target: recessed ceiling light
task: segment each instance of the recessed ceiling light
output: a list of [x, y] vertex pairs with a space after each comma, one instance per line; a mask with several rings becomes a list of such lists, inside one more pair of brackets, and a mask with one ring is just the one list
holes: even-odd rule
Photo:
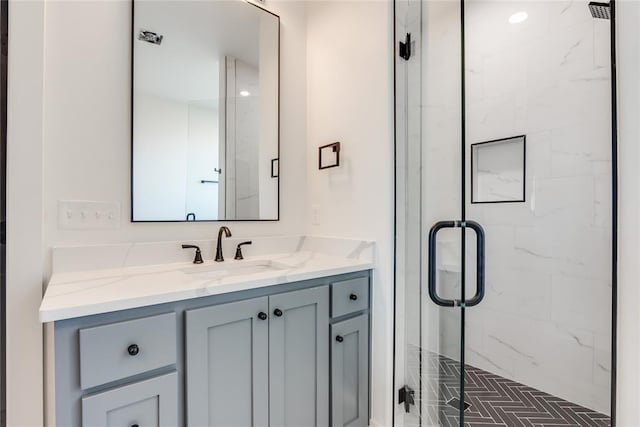
[[512, 24], [516, 24], [520, 23], [524, 21], [528, 18], [528, 13], [524, 11], [519, 12], [515, 13], [509, 17], [508, 21]]
[[243, 91], [240, 91], [240, 95], [244, 97], [246, 97], [250, 95], [250, 92], [245, 90], [241, 90]]

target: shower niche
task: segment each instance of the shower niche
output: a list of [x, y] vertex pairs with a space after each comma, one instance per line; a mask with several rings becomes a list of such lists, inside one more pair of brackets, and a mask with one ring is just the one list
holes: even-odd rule
[[471, 203], [498, 203], [525, 202], [526, 150], [526, 135], [512, 137], [477, 143], [471, 145]]

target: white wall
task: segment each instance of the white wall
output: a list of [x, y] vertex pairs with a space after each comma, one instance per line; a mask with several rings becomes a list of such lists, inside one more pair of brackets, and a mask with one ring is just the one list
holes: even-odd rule
[[[351, 1], [329, 2], [313, 1], [308, 6], [307, 66], [308, 70], [307, 114], [308, 130], [308, 208], [318, 207], [319, 224], [310, 224], [309, 234], [370, 239], [377, 241], [377, 259], [373, 285], [372, 420], [374, 425], [391, 426], [392, 384], [393, 261], [393, 114], [392, 2], [387, 1]], [[342, 145], [340, 168], [318, 170], [318, 146], [339, 140]]]
[[271, 178], [271, 160], [278, 157], [277, 143], [278, 125], [278, 104], [274, 102], [277, 98], [278, 67], [277, 58], [271, 53], [278, 48], [278, 29], [267, 16], [262, 16], [260, 21], [259, 54], [260, 126], [260, 138], [258, 163], [259, 185], [259, 213], [261, 218], [276, 218], [278, 209], [278, 187], [279, 179]]
[[619, 162], [619, 224], [618, 233], [619, 239], [618, 274], [618, 347], [617, 404], [618, 426], [629, 427], [640, 425], [640, 413], [638, 409], [638, 400], [640, 396], [640, 314], [637, 305], [640, 295], [638, 280], [640, 276], [640, 264], [638, 260], [640, 251], [640, 176], [638, 166], [640, 162], [640, 84], [640, 21], [640, 2], [632, 0], [616, 0], [617, 14], [618, 123], [619, 146], [618, 158]]
[[218, 220], [218, 185], [213, 183], [202, 183], [201, 180], [217, 180], [219, 175], [213, 171], [218, 165], [218, 142], [219, 136], [217, 108], [196, 105], [182, 101], [174, 100], [147, 93], [137, 92], [134, 106], [136, 122], [134, 133], [135, 144], [134, 151], [135, 162], [133, 168], [135, 172], [133, 191], [135, 203], [135, 220], [154, 220], [177, 221], [185, 220], [187, 213], [195, 213], [198, 220]]
[[188, 213], [192, 212], [196, 213], [198, 219], [205, 220], [219, 219], [218, 206], [218, 193], [219, 185], [212, 183], [202, 183], [201, 180], [219, 180], [219, 175], [213, 169], [219, 165], [219, 124], [218, 109], [206, 106], [189, 105], [187, 162], [186, 203], [185, 213], [181, 219]]
[[[8, 419], [11, 426], [37, 426], [42, 424], [42, 385], [43, 379], [42, 326], [38, 321], [38, 309], [42, 294], [43, 279], [48, 276], [51, 245], [199, 239], [214, 236], [219, 224], [204, 223], [174, 224], [136, 224], [128, 222], [130, 209], [130, 1], [72, 1], [22, 2], [13, 0], [10, 9], [10, 39], [8, 215], [8, 279], [7, 342], [9, 346], [7, 372]], [[305, 55], [305, 5], [297, 2], [271, 1], [268, 7], [281, 16], [281, 82], [281, 114], [284, 119], [280, 131], [282, 180], [280, 222], [258, 222], [228, 223], [235, 236], [298, 234], [305, 232], [306, 205], [306, 63], [299, 58]], [[123, 220], [118, 230], [60, 230], [57, 224], [57, 202], [61, 199], [113, 201], [121, 203]]]
[[136, 201], [135, 210], [135, 220], [168, 220], [178, 221], [185, 220], [187, 213], [195, 213], [198, 220], [210, 220], [218, 218], [218, 184], [201, 183], [201, 180], [218, 180], [218, 175], [213, 171], [218, 165], [218, 111], [214, 108], [190, 104], [184, 101], [174, 100], [147, 93], [137, 92], [134, 106], [136, 122], [134, 133], [135, 145], [134, 152], [135, 162], [133, 167], [135, 171], [133, 194]]
[[133, 193], [136, 200], [135, 220], [151, 220], [162, 219], [179, 221], [185, 219], [185, 209], [187, 197], [186, 190], [188, 158], [189, 122], [189, 107], [186, 103], [168, 99], [145, 93], [136, 93], [135, 111], [136, 123], [134, 130], [135, 147], [134, 152], [135, 161], [134, 165], [135, 175]]
[[42, 326], [38, 320], [38, 308], [41, 300], [43, 275], [42, 207], [43, 165], [42, 129], [43, 83], [42, 79], [43, 59], [44, 8], [42, 3], [11, 1], [9, 7], [9, 66], [7, 152], [7, 278], [6, 290], [7, 371], [7, 426], [40, 426], [43, 421], [43, 363]]

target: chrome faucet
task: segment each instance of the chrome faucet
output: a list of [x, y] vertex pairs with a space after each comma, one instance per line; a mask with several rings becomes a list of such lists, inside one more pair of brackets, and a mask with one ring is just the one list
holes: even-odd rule
[[221, 226], [218, 232], [217, 246], [215, 260], [216, 262], [220, 262], [224, 261], [224, 259], [222, 247], [222, 235], [223, 231], [224, 233], [227, 238], [232, 236], [232, 234], [229, 228], [225, 226]]

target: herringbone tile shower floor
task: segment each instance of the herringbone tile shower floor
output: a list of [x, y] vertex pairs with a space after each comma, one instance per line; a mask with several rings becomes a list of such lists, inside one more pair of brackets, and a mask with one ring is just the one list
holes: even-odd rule
[[[584, 427], [594, 426], [601, 427], [610, 427], [610, 417], [533, 388], [468, 365], [465, 369], [466, 376], [465, 387], [465, 402], [471, 405], [464, 413], [464, 427], [498, 426], [513, 427], [563, 427], [567, 426]], [[431, 354], [424, 359], [423, 376], [433, 381], [424, 381], [422, 409], [422, 427], [433, 426], [459, 426], [459, 410], [446, 403], [459, 396], [460, 367], [458, 362], [443, 356]], [[416, 407], [412, 408], [413, 416], [408, 416], [406, 425], [419, 425], [419, 419], [416, 415], [420, 402], [416, 400]], [[428, 388], [429, 384], [440, 384], [435, 388]]]

